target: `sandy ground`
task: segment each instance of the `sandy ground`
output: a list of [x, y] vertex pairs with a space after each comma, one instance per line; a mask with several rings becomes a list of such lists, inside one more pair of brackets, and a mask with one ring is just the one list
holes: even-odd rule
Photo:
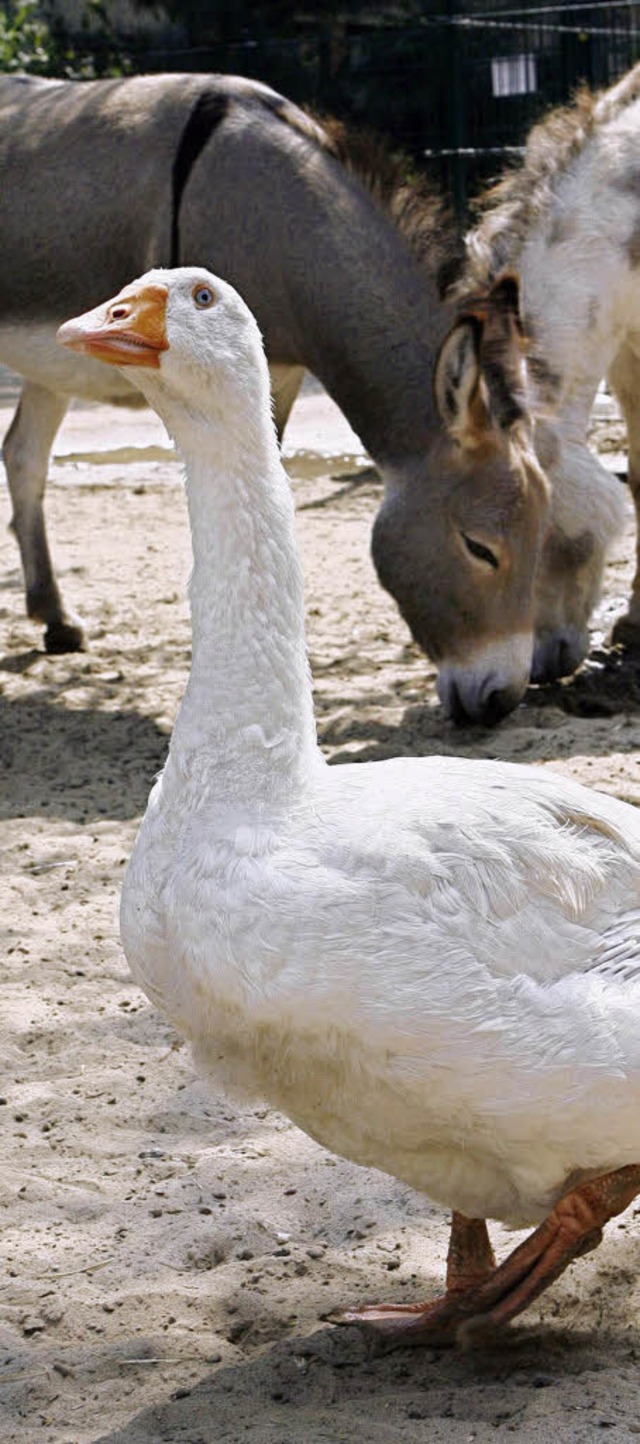
[[[443, 1279], [448, 1227], [442, 1212], [384, 1175], [362, 1171], [330, 1156], [271, 1110], [238, 1108], [204, 1090], [174, 1032], [130, 983], [115, 919], [120, 882], [151, 780], [162, 763], [190, 657], [185, 588], [189, 547], [179, 471], [156, 419], [93, 407], [73, 411], [58, 439], [47, 513], [63, 587], [87, 623], [92, 646], [86, 654], [56, 658], [43, 656], [38, 631], [24, 619], [18, 560], [2, 492], [0, 552], [0, 926], [3, 930], [0, 1109], [4, 1150], [1, 1189], [3, 1278], [0, 1318], [0, 1438], [4, 1444], [178, 1444], [322, 1444], [463, 1444], [516, 1438], [531, 1443], [628, 1439], [640, 1433], [640, 1207], [610, 1227], [601, 1250], [573, 1266], [505, 1340], [470, 1355], [425, 1351], [370, 1358], [355, 1330], [337, 1331], [321, 1319], [330, 1308], [367, 1299], [412, 1299], [436, 1293]], [[517, 712], [495, 731], [457, 731], [444, 721], [435, 697], [433, 670], [413, 646], [372, 572], [367, 543], [379, 488], [354, 437], [323, 397], [312, 391], [298, 404], [286, 442], [307, 579], [309, 637], [321, 744], [332, 761], [439, 752], [536, 761], [638, 803], [639, 689], [599, 663], [570, 687], [531, 692]], [[621, 608], [631, 572], [631, 526], [610, 566], [595, 644]], [[495, 1228], [497, 1249], [510, 1248], [514, 1236]]]

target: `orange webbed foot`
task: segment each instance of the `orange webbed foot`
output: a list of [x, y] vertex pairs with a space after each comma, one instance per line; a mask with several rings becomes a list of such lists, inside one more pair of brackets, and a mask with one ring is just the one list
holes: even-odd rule
[[445, 1295], [433, 1301], [406, 1305], [373, 1305], [332, 1315], [331, 1322], [360, 1325], [390, 1347], [452, 1344], [503, 1328], [561, 1275], [571, 1261], [599, 1245], [604, 1224], [625, 1209], [640, 1190], [640, 1165], [631, 1165], [578, 1186], [562, 1197], [545, 1220], [500, 1265], [495, 1266], [485, 1222], [453, 1213]]

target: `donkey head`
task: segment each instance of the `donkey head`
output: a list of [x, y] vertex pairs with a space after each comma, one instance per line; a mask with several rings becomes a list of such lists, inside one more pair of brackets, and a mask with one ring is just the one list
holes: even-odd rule
[[526, 367], [518, 309], [518, 282], [509, 274], [496, 282], [488, 296], [462, 313], [441, 347], [435, 370], [435, 398], [443, 426], [427, 457], [427, 485], [424, 475], [389, 495], [377, 516], [373, 536], [373, 557], [382, 584], [392, 593], [417, 642], [439, 666], [438, 691], [446, 710], [455, 719], [492, 723], [508, 713], [521, 698], [529, 680], [533, 649], [536, 569], [547, 523], [548, 487], [533, 450], [532, 424], [525, 401]]

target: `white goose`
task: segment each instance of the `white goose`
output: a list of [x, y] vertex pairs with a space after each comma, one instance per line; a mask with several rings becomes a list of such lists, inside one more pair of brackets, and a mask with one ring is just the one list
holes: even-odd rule
[[[600, 1236], [601, 1227], [640, 1191], [640, 824], [632, 807], [539, 769], [438, 757], [327, 767], [316, 743], [292, 500], [271, 417], [268, 374], [256, 322], [233, 288], [203, 270], [151, 271], [103, 306], [61, 327], [60, 342], [134, 371], [138, 385], [174, 436], [185, 458], [194, 558], [192, 583], [193, 663], [163, 775], [154, 787], [126, 876], [121, 913], [124, 948], [136, 980], [193, 1044], [200, 1063], [226, 1085], [267, 1098], [329, 1149], [392, 1174], [453, 1209], [446, 1294], [418, 1306], [365, 1306], [337, 1318], [366, 1324], [395, 1343], [451, 1341], [472, 1317], [506, 1324]], [[494, 1263], [484, 1218], [541, 1224], [499, 1267]]]

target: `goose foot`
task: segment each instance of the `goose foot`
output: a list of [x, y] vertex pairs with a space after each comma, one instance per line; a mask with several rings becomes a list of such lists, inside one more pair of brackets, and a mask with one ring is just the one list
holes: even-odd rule
[[460, 1303], [494, 1274], [496, 1265], [486, 1223], [483, 1219], [473, 1219], [453, 1210], [447, 1264], [447, 1290], [445, 1295], [429, 1303], [365, 1306], [360, 1310], [329, 1314], [329, 1321], [338, 1324], [359, 1324], [389, 1348], [415, 1343], [450, 1344], [455, 1342], [456, 1330], [464, 1315], [460, 1315]]
[[498, 1266], [494, 1266], [485, 1221], [468, 1219], [454, 1212], [448, 1261], [446, 1294], [432, 1302], [404, 1305], [374, 1306], [330, 1315], [331, 1323], [360, 1325], [388, 1348], [425, 1344], [437, 1346], [468, 1343], [485, 1333], [492, 1333], [504, 1327], [556, 1280], [572, 1260], [594, 1249], [601, 1240], [604, 1223], [623, 1211], [640, 1191], [640, 1165], [631, 1165], [585, 1183], [565, 1194], [542, 1224]]

